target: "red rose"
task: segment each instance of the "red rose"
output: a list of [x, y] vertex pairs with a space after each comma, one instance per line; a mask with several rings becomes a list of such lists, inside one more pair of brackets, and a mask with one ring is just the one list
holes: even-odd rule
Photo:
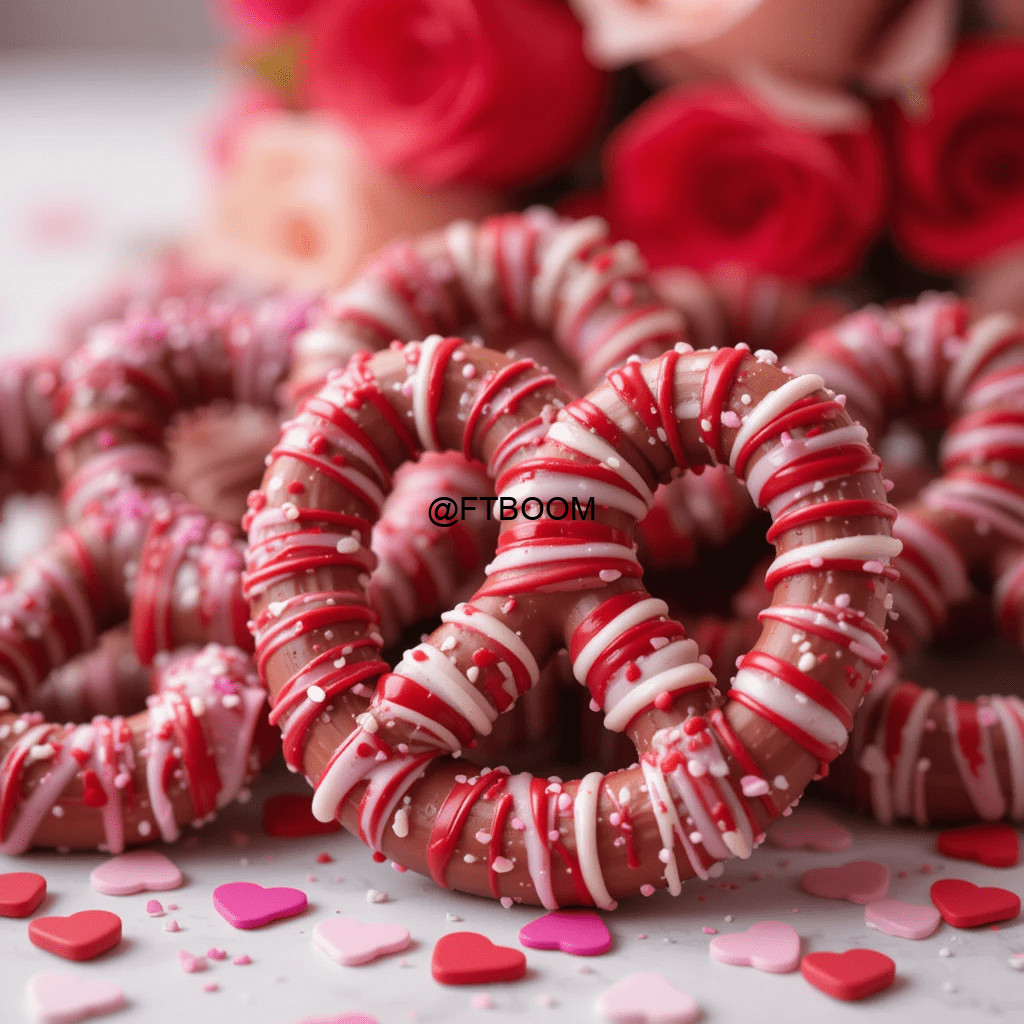
[[874, 125], [824, 135], [776, 119], [733, 86], [668, 89], [645, 104], [615, 130], [606, 147], [607, 214], [617, 235], [634, 240], [654, 267], [683, 266], [706, 270], [729, 263], [794, 281], [815, 282], [840, 278], [854, 270], [881, 226], [887, 207], [887, 170], [879, 135]]
[[432, 184], [460, 181], [503, 186], [539, 178], [571, 160], [593, 133], [602, 112], [606, 78], [583, 57], [581, 27], [563, 4], [549, 0], [351, 0], [319, 6], [310, 23], [306, 83], [311, 103], [339, 114], [377, 163]]
[[918, 119], [897, 114], [893, 123], [893, 140], [897, 169], [897, 201], [893, 221], [897, 242], [911, 258], [936, 269], [954, 271], [968, 268], [1003, 248], [1024, 238], [1024, 45], [1016, 42], [974, 42], [962, 45], [929, 91], [925, 115]]

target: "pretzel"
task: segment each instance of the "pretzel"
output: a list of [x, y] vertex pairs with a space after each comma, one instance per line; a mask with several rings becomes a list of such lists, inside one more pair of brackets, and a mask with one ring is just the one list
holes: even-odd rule
[[[267, 685], [289, 763], [313, 782], [315, 816], [339, 819], [376, 853], [459, 890], [549, 906], [571, 903], [610, 907], [622, 896], [721, 872], [720, 860], [749, 855], [765, 829], [842, 750], [865, 687], [882, 660], [890, 564], [898, 551], [876, 455], [818, 376], [791, 377], [740, 348], [694, 353], [684, 345], [648, 363], [611, 372], [607, 384], [567, 406], [551, 375], [459, 339], [435, 337], [354, 359], [302, 408], [271, 455], [262, 489], [251, 501], [246, 579], [260, 672]], [[594, 521], [568, 521], [546, 513], [537, 521], [505, 522], [485, 585], [392, 669], [381, 657], [381, 640], [367, 597], [368, 538], [395, 469], [424, 449], [460, 451], [485, 463], [504, 499], [595, 497]], [[631, 536], [657, 485], [675, 471], [712, 462], [730, 465], [776, 518], [777, 557], [767, 578], [780, 619], [768, 623], [725, 702], [696, 648], [662, 603], [646, 596]], [[565, 782], [461, 766], [456, 758], [538, 679], [540, 663], [563, 644], [612, 730], [629, 732], [641, 763], [622, 772]]]
[[[1020, 413], [1024, 387], [1024, 332], [1012, 317], [990, 316], [971, 324], [967, 306], [953, 295], [925, 294], [914, 303], [887, 309], [870, 307], [809, 338], [786, 358], [796, 369], [820, 373], [847, 393], [847, 408], [878, 440], [896, 416], [922, 417], [946, 427], [940, 448], [941, 473], [901, 506], [893, 531], [905, 546], [895, 564], [901, 575], [893, 590], [894, 621], [889, 633], [896, 656], [878, 676], [857, 719], [849, 750], [828, 779], [828, 791], [888, 822], [901, 817], [922, 824], [1024, 817], [1024, 704], [1016, 694], [957, 699], [905, 676], [902, 659], [926, 647], [936, 632], [948, 627], [950, 609], [961, 607], [973, 592], [972, 577], [990, 579], [997, 619], [1010, 641], [1024, 645], [1024, 420]], [[718, 648], [714, 664], [727, 667], [754, 631], [753, 624], [703, 622], [696, 628]]]
[[37, 688], [32, 697], [33, 710], [40, 712], [50, 721], [82, 721], [98, 715], [115, 716], [135, 713], [145, 705], [145, 699], [150, 693], [150, 672], [140, 663], [133, 650], [130, 631], [122, 626], [105, 632], [98, 639], [95, 647], [52, 672]]
[[156, 694], [148, 699], [146, 710], [128, 717], [98, 715], [85, 725], [62, 725], [47, 721], [41, 712], [0, 715], [0, 853], [21, 854], [34, 845], [65, 849], [98, 847], [114, 853], [157, 836], [169, 842], [176, 839], [185, 823], [202, 824], [237, 795], [258, 766], [250, 750], [265, 698], [249, 659], [239, 651], [210, 645], [198, 653], [169, 655], [156, 670]]
[[[925, 294], [914, 303], [888, 310], [869, 309], [810, 339], [793, 362], [804, 367], [815, 359], [828, 360], [837, 368], [830, 383], [844, 387], [870, 429], [880, 432], [885, 418], [916, 411], [938, 417], [946, 428], [940, 446], [941, 474], [901, 509], [894, 531], [905, 547], [897, 565], [902, 576], [892, 592], [897, 617], [891, 630], [892, 643], [902, 654], [922, 649], [946, 620], [950, 609], [972, 594], [972, 577], [993, 580], [997, 612], [1019, 645], [1022, 633], [1012, 628], [1020, 576], [1015, 568], [1024, 542], [1024, 332], [1015, 318], [996, 314], [971, 323], [966, 305], [952, 295]], [[870, 692], [852, 738], [850, 767], [836, 776], [855, 801], [884, 821], [908, 817], [921, 824], [1007, 817], [1024, 821], [1024, 703], [1015, 695], [958, 699], [904, 678], [895, 662]], [[851, 779], [852, 764], [860, 771]]]
[[[395, 339], [410, 341], [432, 334], [483, 334], [493, 348], [510, 342], [518, 351], [523, 340], [548, 339], [547, 355], [567, 362], [586, 389], [628, 358], [654, 356], [687, 338], [687, 323], [677, 307], [662, 297], [633, 243], [611, 241], [607, 224], [596, 216], [574, 221], [537, 206], [522, 213], [499, 214], [476, 223], [465, 221], [385, 248], [358, 279], [328, 301], [321, 321], [298, 337], [289, 388], [293, 403], [318, 389], [330, 371], [342, 367], [356, 351], [378, 349]], [[640, 531], [647, 559], [665, 567], [689, 565], [701, 545], [723, 545], [750, 520], [750, 503], [730, 475], [714, 468], [702, 477], [691, 475], [674, 480], [656, 494], [655, 504]], [[753, 334], [760, 323], [753, 308], [743, 317]], [[744, 291], [734, 299], [740, 309], [753, 300]], [[775, 292], [762, 283], [769, 305], [776, 303]], [[832, 313], [830, 305], [812, 315], [807, 322]], [[669, 280], [668, 291], [675, 295], [679, 283]], [[678, 305], [692, 313], [692, 300]]]

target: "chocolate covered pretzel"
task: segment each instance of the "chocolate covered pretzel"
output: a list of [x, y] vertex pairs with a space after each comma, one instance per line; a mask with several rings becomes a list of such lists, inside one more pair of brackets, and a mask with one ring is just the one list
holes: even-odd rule
[[[566, 405], [553, 379], [532, 365], [453, 338], [433, 337], [371, 356], [360, 355], [313, 397], [284, 431], [250, 510], [247, 579], [259, 666], [283, 732], [286, 758], [315, 785], [314, 814], [323, 821], [336, 817], [384, 857], [464, 891], [552, 906], [570, 903], [610, 907], [623, 896], [718, 873], [725, 858], [749, 855], [770, 822], [845, 748], [854, 712], [874, 671], [881, 666], [892, 559], [899, 551], [876, 454], [819, 376], [791, 376], [742, 349], [693, 352], [683, 345], [646, 364], [629, 363], [588, 396]], [[777, 556], [767, 575], [774, 615], [744, 662], [727, 702], [693, 642], [644, 589], [632, 535], [658, 484], [687, 467], [728, 464], [773, 517]], [[456, 450], [485, 463], [506, 500], [540, 499], [542, 515], [504, 523], [486, 583], [469, 601], [442, 616], [443, 625], [392, 668], [381, 657], [381, 635], [367, 596], [370, 531], [397, 467], [425, 450]], [[611, 730], [628, 732], [641, 758], [632, 769], [567, 782], [462, 765], [456, 757], [537, 681], [542, 663], [563, 644]], [[593, 519], [567, 520], [560, 508], [573, 497], [595, 500]]]

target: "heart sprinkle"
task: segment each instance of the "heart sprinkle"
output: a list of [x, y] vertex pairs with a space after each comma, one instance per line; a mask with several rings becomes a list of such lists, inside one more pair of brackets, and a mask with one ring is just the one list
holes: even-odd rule
[[800, 963], [800, 936], [790, 924], [778, 921], [763, 921], [755, 924], [743, 932], [715, 935], [710, 944], [710, 956], [721, 963], [739, 966], [749, 966], [768, 973], [788, 973], [796, 970]]
[[836, 867], [821, 867], [808, 870], [801, 876], [801, 887], [809, 894], [832, 899], [841, 899], [860, 904], [866, 904], [883, 899], [889, 887], [889, 869], [877, 861], [863, 860], [848, 862]]
[[28, 932], [30, 941], [38, 947], [68, 960], [83, 961], [94, 959], [119, 944], [122, 937], [122, 922], [119, 916], [106, 910], [86, 910], [65, 917], [59, 916], [40, 917], [30, 922]]
[[525, 975], [526, 959], [523, 953], [516, 949], [497, 945], [481, 934], [472, 932], [454, 932], [441, 937], [435, 945], [432, 957], [431, 969], [434, 979], [443, 984], [454, 985], [477, 984], [516, 980]]
[[867, 927], [873, 928], [889, 935], [915, 940], [923, 939], [932, 935], [939, 927], [941, 916], [935, 907], [928, 905], [911, 905], [898, 900], [886, 899], [867, 904], [865, 908], [865, 923]]
[[294, 916], [305, 911], [308, 905], [307, 896], [303, 891], [288, 887], [265, 888], [255, 883], [242, 882], [220, 884], [213, 892], [213, 903], [215, 908], [228, 923], [239, 929], [257, 928], [277, 920]]
[[831, 997], [845, 1001], [855, 1001], [866, 998], [891, 986], [895, 979], [895, 964], [892, 959], [875, 950], [856, 948], [841, 953], [829, 952], [817, 952], [806, 955], [801, 964], [801, 973], [809, 983]]
[[544, 950], [557, 950], [577, 956], [592, 956], [606, 953], [611, 947], [611, 936], [602, 919], [593, 911], [556, 911], [546, 914], [524, 926], [519, 933], [519, 942], [526, 947]]
[[40, 1024], [71, 1024], [122, 1009], [127, 1005], [123, 991], [112, 982], [94, 978], [89, 978], [62, 971], [43, 971], [31, 977], [27, 984], [27, 999], [30, 1012]]
[[987, 866], [1004, 868], [1015, 866], [1019, 859], [1019, 840], [1016, 830], [1009, 825], [1001, 823], [971, 825], [945, 830], [939, 833], [937, 841], [938, 849], [941, 854], [955, 859], [970, 860]]
[[32, 872], [13, 872], [0, 875], [0, 917], [15, 918], [23, 918], [29, 916], [39, 907], [46, 895], [47, 889], [45, 877]]
[[139, 850], [117, 856], [96, 867], [91, 874], [90, 882], [94, 890], [104, 895], [117, 896], [130, 895], [147, 891], [165, 891], [179, 888], [185, 882], [181, 870], [163, 854], [155, 851]]
[[1010, 920], [1018, 916], [1021, 909], [1021, 900], [1014, 892], [998, 887], [979, 887], [968, 881], [960, 879], [942, 879], [932, 885], [930, 891], [931, 900], [947, 923], [958, 928], [970, 928]]
[[313, 942], [315, 946], [336, 962], [345, 966], [356, 966], [368, 963], [383, 956], [404, 951], [412, 943], [408, 929], [396, 924], [382, 923], [367, 924], [352, 918], [336, 917], [319, 922], [313, 930]]
[[598, 1013], [614, 1024], [693, 1024], [701, 1015], [701, 1009], [692, 996], [675, 988], [662, 974], [651, 972], [641, 972], [626, 976], [598, 997], [596, 1005]]

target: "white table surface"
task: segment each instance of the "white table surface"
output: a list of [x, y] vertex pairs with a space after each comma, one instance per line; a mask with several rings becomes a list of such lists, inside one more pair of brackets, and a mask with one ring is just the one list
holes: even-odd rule
[[[85, 908], [110, 908], [123, 917], [125, 941], [91, 964], [70, 965], [30, 945], [25, 921], [0, 920], [0, 1023], [25, 1020], [24, 982], [37, 971], [59, 968], [111, 979], [124, 987], [130, 1008], [108, 1019], [127, 1022], [244, 1021], [248, 1024], [289, 1024], [306, 1016], [362, 1010], [390, 1022], [597, 1020], [594, 997], [633, 970], [657, 970], [698, 999], [708, 1021], [962, 1022], [968, 1020], [1024, 1020], [1024, 975], [1007, 966], [1010, 955], [1024, 951], [1024, 923], [962, 932], [943, 925], [933, 937], [915, 943], [866, 929], [861, 906], [807, 897], [797, 885], [806, 867], [858, 858], [881, 859], [894, 873], [890, 897], [926, 903], [929, 884], [944, 873], [1024, 892], [1024, 869], [999, 870], [943, 861], [936, 853], [934, 832], [885, 828], [844, 815], [856, 838], [853, 847], [839, 854], [786, 853], [766, 846], [711, 885], [692, 881], [677, 900], [662, 894], [625, 903], [607, 919], [615, 940], [611, 953], [587, 960], [555, 952], [528, 951], [529, 974], [520, 982], [462, 989], [441, 987], [430, 978], [430, 952], [438, 936], [455, 929], [479, 930], [498, 943], [515, 945], [518, 929], [538, 912], [440, 891], [427, 880], [374, 864], [361, 844], [345, 835], [284, 841], [262, 834], [258, 811], [267, 795], [296, 785], [280, 771], [254, 785], [252, 800], [168, 851], [188, 877], [185, 888], [156, 898], [178, 903], [179, 934], [164, 932], [165, 920], [145, 913], [146, 895], [107, 898], [91, 891], [87, 875], [102, 857], [35, 854], [15, 860], [0, 858], [0, 870], [36, 870], [47, 877], [50, 893], [39, 913], [68, 914]], [[32, 350], [46, 341], [62, 306], [96, 286], [142, 239], [172, 233], [196, 215], [203, 173], [196, 155], [197, 120], [222, 90], [209, 69], [188, 60], [144, 66], [115, 58], [83, 65], [49, 58], [0, 61], [0, 352]], [[868, 945], [894, 957], [899, 978], [892, 989], [861, 1004], [838, 1004], [807, 984], [799, 975], [773, 976], [710, 961], [705, 927], [734, 931], [771, 917], [791, 921], [801, 935], [804, 952]], [[399, 921], [413, 932], [411, 951], [361, 968], [341, 968], [313, 949], [309, 933], [316, 922], [337, 912], [367, 921]], [[297, 886], [307, 891], [312, 908], [302, 916], [255, 931], [236, 932], [213, 911], [210, 895], [215, 885], [236, 879]], [[201, 954], [214, 945], [230, 954], [203, 974], [185, 975], [176, 964], [178, 949]], [[37, 229], [55, 211], [73, 226], [55, 234]], [[365, 896], [370, 887], [389, 893], [389, 902], [371, 905]], [[472, 998], [485, 990], [494, 1001], [491, 1009], [473, 1008]], [[250, 966], [234, 966], [229, 958], [244, 952], [254, 958]], [[317, 865], [315, 856], [326, 849], [336, 862]]]

